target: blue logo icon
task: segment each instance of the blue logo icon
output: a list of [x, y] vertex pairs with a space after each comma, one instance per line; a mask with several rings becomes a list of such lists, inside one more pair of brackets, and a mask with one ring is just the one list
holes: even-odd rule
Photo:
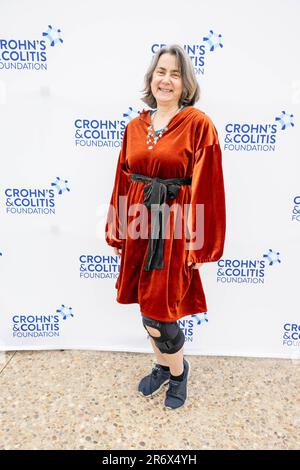
[[209, 47], [210, 52], [211, 51], [213, 51], [217, 48], [223, 48], [223, 43], [222, 45], [221, 39], [222, 35], [221, 34], [217, 34], [210, 30], [209, 34], [207, 37], [203, 37], [203, 41], [206, 41]]
[[192, 314], [191, 317], [196, 319], [197, 323], [197, 325], [201, 325], [201, 323], [205, 323], [208, 322], [207, 316], [207, 312], [205, 312], [201, 314]]
[[139, 115], [140, 113], [140, 111], [133, 109], [135, 108], [129, 107], [127, 112], [122, 114], [124, 115], [123, 116], [128, 122]]
[[57, 309], [56, 312], [57, 313], [61, 315], [63, 320], [65, 320], [71, 317], [74, 317], [74, 314], [72, 312], [72, 307], [67, 307], [63, 304], [62, 304], [60, 309]]
[[294, 115], [292, 114], [288, 114], [284, 111], [282, 111], [280, 116], [275, 118], [275, 121], [278, 121], [281, 126], [281, 130], [284, 130], [289, 127], [294, 127], [293, 119]]
[[56, 177], [56, 181], [51, 183], [51, 186], [54, 186], [56, 189], [59, 195], [66, 191], [70, 191], [69, 187], [67, 185], [68, 181], [66, 180], [62, 180], [58, 177]]
[[279, 258], [280, 253], [278, 252], [273, 252], [272, 248], [271, 250], [270, 248], [268, 253], [263, 255], [264, 258], [268, 258], [267, 259], [269, 262], [269, 266], [272, 266], [277, 263], [281, 263], [281, 260]]
[[56, 44], [63, 43], [63, 39], [61, 37], [61, 31], [62, 30], [53, 28], [51, 25], [48, 25], [48, 29], [47, 31], [42, 33], [42, 35], [46, 37], [52, 47], [56, 45]]

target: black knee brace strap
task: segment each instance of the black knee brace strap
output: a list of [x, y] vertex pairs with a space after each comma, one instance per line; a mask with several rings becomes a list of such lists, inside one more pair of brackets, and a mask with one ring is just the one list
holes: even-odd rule
[[[169, 354], [173, 354], [179, 351], [183, 347], [185, 340], [185, 336], [179, 326], [177, 322], [162, 322], [152, 319], [148, 317], [142, 316], [143, 325], [147, 332], [153, 339], [157, 347], [161, 353]], [[148, 330], [147, 330], [146, 326], [148, 326], [157, 329], [160, 333], [159, 337], [152, 336]]]

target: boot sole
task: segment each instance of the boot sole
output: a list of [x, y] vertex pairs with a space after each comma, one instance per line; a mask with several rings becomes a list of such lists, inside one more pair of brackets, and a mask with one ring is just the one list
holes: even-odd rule
[[151, 394], [147, 395], [143, 394], [142, 392], [138, 390], [139, 394], [144, 397], [146, 398], [151, 397], [155, 395], [161, 391], [163, 387], [164, 386], [169, 383], [169, 379], [168, 379], [162, 383], [158, 389]]

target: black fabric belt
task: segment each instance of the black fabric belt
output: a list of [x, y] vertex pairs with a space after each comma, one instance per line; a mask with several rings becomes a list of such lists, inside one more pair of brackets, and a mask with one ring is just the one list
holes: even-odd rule
[[176, 198], [181, 185], [191, 185], [192, 177], [184, 178], [178, 178], [162, 179], [158, 177], [151, 178], [145, 175], [132, 173], [130, 177], [132, 181], [141, 182], [150, 182], [144, 188], [144, 200], [143, 202], [146, 207], [151, 209], [151, 236], [149, 240], [147, 256], [144, 270], [164, 269], [164, 240], [162, 237], [162, 214], [161, 205], [165, 203], [168, 198], [172, 199]]

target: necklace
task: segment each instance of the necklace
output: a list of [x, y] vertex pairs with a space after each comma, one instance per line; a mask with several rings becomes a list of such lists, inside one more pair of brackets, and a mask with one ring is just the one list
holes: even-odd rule
[[154, 112], [151, 118], [151, 122], [148, 128], [147, 141], [147, 147], [149, 150], [153, 149], [154, 145], [156, 144], [158, 140], [168, 128], [167, 126], [171, 120], [184, 106], [181, 106], [181, 107], [177, 109], [176, 113], [170, 118], [167, 124], [164, 128], [160, 129], [158, 135], [154, 130], [153, 122], [153, 118]]

